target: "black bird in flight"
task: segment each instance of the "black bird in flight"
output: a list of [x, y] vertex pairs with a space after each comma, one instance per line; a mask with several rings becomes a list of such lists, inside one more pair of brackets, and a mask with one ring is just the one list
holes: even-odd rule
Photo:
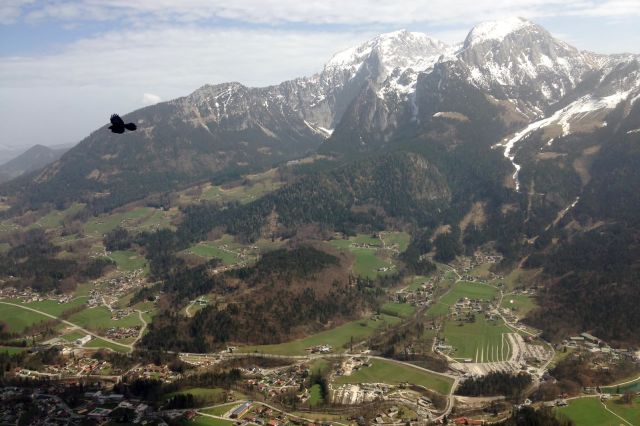
[[125, 124], [121, 117], [116, 114], [112, 114], [110, 120], [112, 125], [108, 127], [114, 133], [121, 134], [125, 132], [125, 129], [132, 131], [136, 131], [137, 127], [134, 123], [129, 123]]

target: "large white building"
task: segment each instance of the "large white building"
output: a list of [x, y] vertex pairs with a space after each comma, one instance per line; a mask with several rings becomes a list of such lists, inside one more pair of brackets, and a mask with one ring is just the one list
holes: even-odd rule
[[82, 346], [89, 342], [92, 338], [92, 336], [90, 335], [85, 335], [85, 336], [76, 340], [75, 343], [80, 346]]

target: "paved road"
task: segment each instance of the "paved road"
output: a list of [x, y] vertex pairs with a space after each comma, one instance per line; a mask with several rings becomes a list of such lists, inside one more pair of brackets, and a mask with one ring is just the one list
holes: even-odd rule
[[128, 348], [131, 352], [133, 348], [132, 345], [123, 344], [115, 341], [106, 337], [101, 336], [94, 333], [78, 325], [45, 312], [29, 307], [17, 304], [6, 302], [0, 301], [0, 304], [3, 304], [20, 308], [34, 312], [59, 321], [63, 323], [81, 331], [96, 338], [98, 338], [113, 344]]

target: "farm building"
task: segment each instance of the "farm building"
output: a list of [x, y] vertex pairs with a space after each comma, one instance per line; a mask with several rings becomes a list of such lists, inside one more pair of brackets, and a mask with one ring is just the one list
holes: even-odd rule
[[77, 339], [75, 343], [80, 346], [84, 345], [89, 342], [92, 338], [91, 335], [85, 335], [84, 337]]
[[233, 418], [239, 418], [241, 417], [249, 411], [251, 404], [251, 402], [246, 402], [241, 405], [233, 410], [230, 417]]

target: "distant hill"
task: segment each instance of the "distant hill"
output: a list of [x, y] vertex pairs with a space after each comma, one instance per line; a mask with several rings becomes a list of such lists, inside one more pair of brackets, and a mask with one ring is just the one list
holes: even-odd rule
[[56, 161], [71, 148], [65, 147], [54, 148], [41, 145], [35, 145], [16, 157], [1, 165], [0, 166], [0, 182], [6, 181], [27, 173], [38, 170]]

